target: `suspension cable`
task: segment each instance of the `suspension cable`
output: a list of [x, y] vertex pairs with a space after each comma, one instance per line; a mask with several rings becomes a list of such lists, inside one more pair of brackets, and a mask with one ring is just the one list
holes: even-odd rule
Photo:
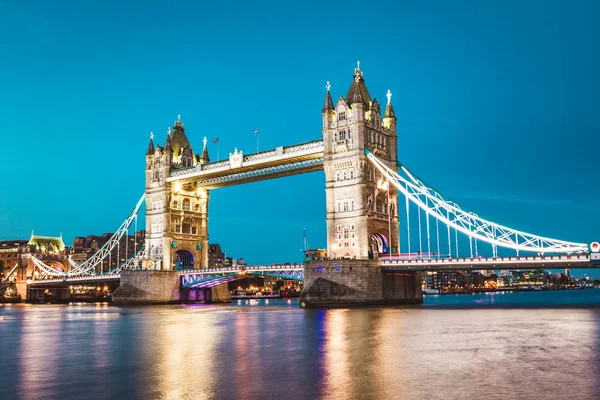
[[407, 232], [408, 248], [408, 252], [409, 258], [410, 260], [411, 250], [411, 246], [410, 227], [410, 218], [409, 205], [409, 201], [408, 197], [405, 197], [406, 203], [407, 224]]
[[[440, 220], [444, 224], [449, 225], [463, 233], [492, 244], [494, 248], [498, 246], [540, 253], [566, 253], [589, 252], [588, 244], [563, 241], [530, 234], [510, 228], [485, 220], [477, 215], [463, 210], [454, 202], [447, 201], [437, 192], [426, 186], [416, 178], [404, 167], [399, 164], [403, 172], [408, 176], [409, 180], [402, 177], [395, 171], [386, 166], [365, 148], [365, 153], [369, 159], [389, 181], [397, 187], [405, 197], [429, 214]], [[422, 197], [428, 197], [435, 207], [431, 208], [424, 203]], [[520, 236], [518, 244], [513, 240], [515, 234]], [[468, 230], [468, 224], [471, 224], [473, 229]], [[451, 213], [454, 218], [449, 218]], [[466, 216], [470, 213], [470, 218]]]

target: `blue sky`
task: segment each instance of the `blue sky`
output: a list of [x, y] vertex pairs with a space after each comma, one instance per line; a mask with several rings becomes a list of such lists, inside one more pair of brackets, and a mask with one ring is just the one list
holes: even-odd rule
[[[0, 0], [0, 43], [2, 87], [0, 99], [2, 142], [0, 197], [0, 239], [27, 238], [33, 228], [38, 234], [57, 235], [62, 232], [68, 243], [76, 236], [112, 231], [121, 223], [144, 190], [144, 157], [150, 130], [163, 145], [167, 128], [180, 113], [193, 148], [199, 153], [203, 137], [220, 138], [221, 159], [236, 146], [250, 153], [256, 148], [254, 129], [259, 126], [261, 149], [319, 139], [325, 81], [330, 80], [334, 98], [346, 93], [358, 59], [372, 96], [383, 102], [390, 88], [398, 120], [400, 161], [448, 197], [497, 222], [542, 235], [585, 242], [599, 239], [598, 141], [600, 126], [600, 60], [596, 44], [600, 33], [600, 7], [595, 1], [462, 2], [430, 1], [350, 2], [252, 2], [214, 1], [207, 5], [191, 1], [61, 1], [53, 2]], [[210, 241], [223, 244], [229, 254], [256, 263], [299, 260], [304, 227], [311, 246], [325, 246], [324, 175], [316, 173], [212, 191], [210, 207]], [[210, 156], [216, 158], [216, 147], [211, 144]]]

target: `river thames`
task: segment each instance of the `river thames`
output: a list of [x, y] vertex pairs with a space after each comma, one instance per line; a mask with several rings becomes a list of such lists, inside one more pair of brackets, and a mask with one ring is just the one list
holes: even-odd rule
[[370, 399], [445, 399], [468, 398], [488, 399], [543, 398], [600, 399], [600, 289], [557, 292], [427, 296], [424, 305], [406, 307], [320, 310], [300, 310], [297, 301], [275, 300], [234, 301], [231, 305], [212, 305], [117, 307], [103, 304], [37, 305], [0, 305], [0, 399]]

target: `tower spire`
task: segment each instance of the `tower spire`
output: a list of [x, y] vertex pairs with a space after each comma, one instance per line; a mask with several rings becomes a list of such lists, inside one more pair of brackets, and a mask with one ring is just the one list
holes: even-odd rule
[[147, 155], [151, 155], [154, 154], [155, 148], [153, 142], [153, 136], [154, 138], [153, 132], [150, 132], [150, 140], [147, 152]]
[[208, 138], [204, 137], [203, 142], [203, 148], [202, 153], [200, 159], [200, 164], [206, 164], [210, 162], [210, 159], [208, 154], [207, 145], [207, 139]]
[[329, 81], [327, 81], [326, 86], [326, 97], [324, 105], [322, 112], [331, 111], [335, 110], [334, 109], [332, 99], [330, 93], [331, 86]]
[[360, 61], [358, 61], [357, 66], [354, 71], [353, 81], [349, 89], [345, 99], [348, 104], [358, 103], [362, 102], [365, 106], [365, 110], [369, 110], [370, 104], [372, 100], [368, 91], [366, 87], [362, 71], [360, 69]]
[[396, 119], [395, 113], [393, 108], [391, 100], [392, 94], [390, 90], [388, 89], [386, 96], [388, 100], [384, 116], [384, 118], [391, 118]]

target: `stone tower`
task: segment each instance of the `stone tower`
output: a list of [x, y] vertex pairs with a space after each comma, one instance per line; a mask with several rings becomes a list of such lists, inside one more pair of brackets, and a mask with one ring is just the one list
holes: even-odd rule
[[322, 112], [323, 121], [324, 165], [326, 180], [326, 198], [328, 251], [329, 257], [338, 258], [376, 259], [380, 253], [398, 252], [399, 225], [398, 220], [398, 197], [396, 189], [389, 186], [376, 169], [367, 159], [364, 151], [365, 147], [391, 168], [396, 168], [397, 150], [396, 121], [389, 91], [385, 113], [382, 117], [379, 103], [370, 97], [359, 63], [354, 72], [353, 80], [345, 98], [341, 96], [334, 106], [330, 93], [330, 86], [328, 81], [325, 103]]
[[209, 193], [207, 189], [197, 188], [192, 184], [171, 183], [166, 180], [172, 171], [191, 168], [209, 161], [205, 137], [202, 155], [195, 155], [185, 133], [184, 126], [179, 117], [173, 126], [173, 131], [169, 128], [165, 146], [154, 146], [152, 133], [146, 156], [146, 266], [152, 269], [170, 270], [176, 268], [206, 268], [208, 264], [208, 209]]

